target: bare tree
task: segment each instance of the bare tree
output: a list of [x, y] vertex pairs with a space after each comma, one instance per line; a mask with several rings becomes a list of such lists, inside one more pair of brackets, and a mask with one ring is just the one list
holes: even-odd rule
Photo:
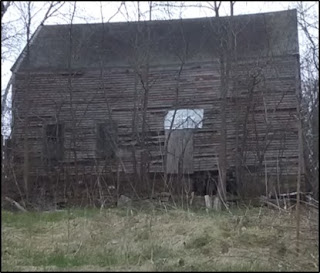
[[304, 159], [306, 166], [306, 181], [310, 186], [312, 191], [318, 200], [319, 182], [319, 152], [318, 154], [319, 146], [319, 55], [318, 34], [319, 30], [318, 26], [319, 18], [319, 14], [314, 12], [314, 7], [319, 6], [318, 2], [305, 3], [301, 1], [296, 4], [298, 16], [298, 24], [301, 29], [303, 41], [304, 41], [301, 59], [301, 87], [302, 89], [301, 106], [302, 129], [304, 142]]
[[[221, 80], [220, 96], [221, 100], [221, 104], [220, 117], [221, 121], [220, 128], [220, 136], [218, 166], [219, 172], [218, 195], [221, 202], [225, 204], [226, 200], [226, 191], [227, 169], [227, 102], [227, 98], [229, 87], [230, 82], [231, 66], [232, 42], [232, 38], [231, 25], [224, 26], [220, 20], [219, 12], [221, 5], [222, 1], [214, 1], [214, 10], [217, 22], [218, 28], [218, 38], [220, 46], [219, 49], [220, 74]], [[230, 3], [230, 8], [231, 14], [230, 21], [234, 20], [233, 19], [233, 7], [234, 3], [232, 0]], [[221, 205], [216, 206], [221, 208]]]
[[[19, 12], [19, 18], [16, 20], [4, 22], [2, 19], [1, 27], [2, 31], [1, 36], [1, 40], [3, 48], [3, 51], [1, 56], [2, 60], [8, 58], [9, 54], [16, 49], [17, 52], [20, 51], [20, 45], [22, 44], [22, 40], [25, 36], [26, 42], [26, 46], [24, 54], [28, 55], [31, 37], [34, 31], [35, 27], [32, 20], [40, 11], [45, 13], [44, 14], [40, 21], [38, 26], [42, 25], [49, 19], [56, 15], [56, 14], [63, 6], [65, 2], [63, 1], [51, 1], [45, 4], [38, 9], [34, 9], [34, 4], [30, 1], [23, 3], [14, 3], [11, 1], [7, 1], [5, 2], [1, 2], [1, 19], [9, 9], [14, 8]], [[13, 74], [9, 80], [5, 89], [2, 95], [1, 105], [2, 105], [1, 111], [3, 116], [7, 112], [8, 100], [8, 96], [13, 79]], [[16, 21], [21, 21], [22, 27], [18, 26]]]
[[[15, 24], [21, 23], [21, 29], [8, 35], [6, 35], [10, 32], [6, 32], [2, 37], [2, 42], [10, 42], [5, 45], [10, 49], [15, 47], [18, 40], [13, 40], [18, 37], [20, 38], [25, 37], [26, 42], [26, 46], [21, 54], [20, 58], [24, 57], [27, 65], [29, 65], [29, 58], [30, 46], [34, 32], [35, 25], [33, 21], [38, 13], [44, 12], [44, 16], [40, 18], [40, 24], [43, 24], [50, 18], [63, 6], [64, 2], [50, 2], [47, 8], [47, 4], [43, 5], [39, 9], [35, 7], [34, 3], [30, 1], [27, 2], [11, 3], [6, 2], [6, 6], [2, 5], [2, 16], [6, 15], [9, 9], [15, 9], [19, 15], [17, 21], [2, 21], [2, 29], [15, 30]], [[28, 111], [20, 116], [18, 116], [14, 113], [16, 120], [23, 123], [23, 132], [22, 136], [24, 145], [23, 152], [23, 158], [23, 169], [24, 193], [27, 199], [29, 194], [29, 171], [30, 167], [28, 137], [28, 127], [30, 114], [32, 111], [32, 100], [25, 99], [25, 104], [30, 106]], [[9, 120], [11, 117], [7, 115], [9, 110], [8, 105], [8, 97], [11, 86], [15, 79], [15, 70], [9, 80], [5, 89], [2, 93], [2, 117], [6, 116]], [[30, 81], [30, 74], [27, 72], [25, 83], [25, 91], [28, 92]]]

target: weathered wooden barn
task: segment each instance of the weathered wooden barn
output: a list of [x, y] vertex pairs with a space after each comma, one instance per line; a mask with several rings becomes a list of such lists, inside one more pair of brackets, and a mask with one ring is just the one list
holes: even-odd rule
[[[227, 147], [227, 169], [233, 172], [240, 169], [246, 173], [247, 189], [252, 190], [261, 182], [257, 179], [248, 179], [256, 173], [260, 173], [261, 181], [274, 181], [268, 185], [262, 184], [257, 188], [270, 191], [286, 191], [290, 186], [290, 179], [296, 177], [298, 170], [298, 140], [297, 97], [299, 93], [299, 53], [296, 10], [227, 17], [95, 24], [49, 25], [40, 26], [12, 68], [14, 76], [13, 91], [13, 114], [12, 153], [17, 175], [21, 175], [21, 188], [31, 191], [42, 183], [60, 188], [58, 181], [64, 181], [73, 176], [73, 182], [64, 191], [77, 185], [83, 186], [83, 191], [89, 187], [134, 191], [139, 188], [137, 183], [147, 183], [146, 189], [163, 191], [169, 174], [186, 174], [194, 178], [204, 173], [218, 173], [222, 95], [221, 66], [223, 52], [228, 55], [228, 87], [226, 95]], [[142, 173], [148, 174], [148, 181], [131, 178]], [[131, 176], [124, 182], [121, 186], [119, 177]]]

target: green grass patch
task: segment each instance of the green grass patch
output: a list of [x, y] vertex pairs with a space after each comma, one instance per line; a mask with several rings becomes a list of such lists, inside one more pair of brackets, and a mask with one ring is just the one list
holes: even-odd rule
[[46, 212], [17, 212], [1, 211], [2, 221], [8, 226], [19, 228], [24, 228], [33, 227], [39, 224], [44, 223], [55, 223], [64, 220], [70, 220], [75, 219], [79, 217], [91, 218], [99, 214], [101, 212], [97, 209], [73, 209], [69, 210]]
[[36, 252], [38, 251], [30, 253], [27, 257], [27, 261], [23, 261], [23, 263], [20, 262], [19, 265], [28, 265], [38, 267], [45, 267], [54, 266], [60, 268], [65, 268], [84, 265], [86, 264], [85, 257], [83, 257], [75, 255], [71, 255], [63, 252], [64, 251], [59, 251], [47, 254], [41, 253], [43, 252]]
[[205, 246], [210, 243], [210, 242], [212, 239], [208, 234], [205, 234], [201, 235], [191, 239], [188, 243], [187, 242], [185, 246], [187, 249], [196, 248], [200, 248]]
[[15, 212], [1, 211], [2, 221], [7, 224], [6, 225], [18, 228], [24, 228], [33, 227], [42, 222], [57, 222], [69, 218], [67, 217], [74, 218], [77, 216], [68, 215], [66, 211], [58, 212], [41, 213], [37, 212]]
[[[28, 213], [2, 211], [2, 270], [19, 271], [48, 271], [52, 270], [69, 271], [85, 271], [89, 270], [108, 271], [260, 271], [317, 271], [319, 263], [318, 258], [318, 234], [307, 230], [311, 227], [310, 218], [303, 218], [301, 222], [300, 256], [295, 254], [295, 228], [287, 225], [295, 223], [294, 214], [280, 214], [276, 211], [264, 209], [249, 209], [218, 212], [200, 210], [196, 211], [177, 209], [163, 210], [155, 209], [116, 208], [112, 209], [74, 209], [52, 212], [26, 212]], [[313, 225], [311, 229], [317, 229], [318, 225]]]

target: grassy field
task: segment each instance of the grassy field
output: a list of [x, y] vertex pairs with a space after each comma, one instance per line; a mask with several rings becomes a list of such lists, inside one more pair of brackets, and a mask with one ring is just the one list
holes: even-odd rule
[[204, 210], [158, 209], [112, 208], [114, 209], [72, 209], [56, 212], [14, 212], [2, 211], [2, 271], [146, 271], [318, 271], [319, 267], [318, 248], [319, 244], [318, 233], [318, 214], [304, 211], [301, 223], [301, 238], [299, 256], [296, 252], [296, 236], [294, 212], [281, 212], [265, 208], [239, 208], [221, 212], [208, 212]]

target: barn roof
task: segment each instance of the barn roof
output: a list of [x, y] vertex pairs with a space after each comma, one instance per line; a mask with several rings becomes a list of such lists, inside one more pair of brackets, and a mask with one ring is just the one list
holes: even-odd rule
[[[149, 61], [151, 65], [156, 65], [176, 62], [185, 57], [187, 61], [200, 60], [210, 60], [216, 57], [219, 47], [218, 33], [222, 33], [226, 26], [230, 24], [230, 17], [223, 17], [217, 18], [207, 17], [203, 18], [173, 20], [88, 24], [60, 25], [45, 25], [38, 28], [30, 42], [30, 53], [27, 59], [26, 48], [25, 48], [11, 69], [14, 72], [30, 70], [61, 70], [69, 68], [76, 69], [98, 68], [102, 66], [127, 66], [136, 63], [143, 63], [146, 57], [148, 29], [150, 29], [150, 43], [151, 52]], [[269, 55], [298, 54], [299, 50], [298, 45], [297, 20], [296, 9], [276, 12], [234, 16], [232, 23], [236, 34], [237, 56], [258, 55]]]

